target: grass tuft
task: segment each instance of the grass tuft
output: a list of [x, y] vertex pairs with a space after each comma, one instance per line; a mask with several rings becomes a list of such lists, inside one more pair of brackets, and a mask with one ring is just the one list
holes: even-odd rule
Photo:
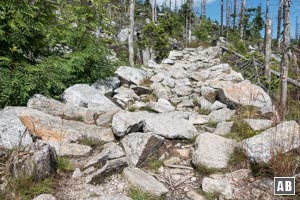
[[155, 196], [146, 192], [142, 191], [140, 188], [136, 187], [130, 187], [129, 189], [128, 196], [134, 200], [165, 200], [165, 197], [161, 197]]
[[62, 171], [60, 172], [64, 172], [68, 173], [74, 171], [75, 168], [71, 161], [67, 158], [63, 157], [58, 157], [57, 162], [57, 166], [58, 170]]

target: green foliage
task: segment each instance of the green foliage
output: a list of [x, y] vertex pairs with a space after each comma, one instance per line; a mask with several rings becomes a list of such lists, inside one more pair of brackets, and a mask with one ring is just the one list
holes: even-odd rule
[[212, 28], [212, 23], [208, 20], [203, 19], [200, 24], [195, 27], [194, 34], [199, 40], [203, 42], [208, 40], [209, 38], [210, 31]]
[[140, 48], [144, 49], [147, 48], [152, 48], [155, 52], [156, 50], [156, 55], [158, 60], [162, 60], [163, 58], [167, 56], [170, 50], [169, 41], [169, 37], [167, 33], [165, 33], [164, 29], [159, 25], [157, 25], [153, 23], [148, 23], [150, 24], [145, 25], [142, 30], [142, 39], [139, 43]]
[[89, 146], [93, 148], [100, 147], [105, 144], [104, 143], [104, 142], [97, 139], [85, 137], [79, 141], [79, 144]]
[[67, 158], [62, 157], [58, 157], [57, 162], [57, 169], [63, 172], [72, 172], [74, 170], [74, 166], [72, 162]]
[[[104, 32], [109, 29], [105, 22], [103, 5], [105, 1], [99, 0], [94, 2], [93, 6], [75, 1], [71, 4], [63, 1], [33, 1], [4, 0], [0, 2], [0, 74], [0, 108], [10, 105], [25, 105], [28, 99], [35, 93], [39, 93], [49, 96], [58, 96], [66, 88], [75, 83], [90, 83], [111, 74], [114, 70], [113, 64], [105, 56], [110, 54], [103, 40], [96, 38], [93, 32], [100, 27]], [[59, 10], [59, 14], [55, 13]]]
[[[0, 194], [1, 199], [12, 199], [13, 195], [15, 197], [13, 199], [30, 200], [34, 198], [36, 196], [40, 194], [47, 193], [52, 193], [54, 188], [54, 180], [52, 177], [44, 179], [43, 181], [37, 181], [30, 177], [19, 178], [11, 179], [10, 178], [7, 187], [7, 191], [6, 193], [2, 192]], [[14, 195], [11, 194], [13, 193]]]
[[180, 37], [180, 33], [181, 33], [183, 29], [182, 30], [182, 25], [181, 20], [179, 15], [175, 13], [166, 13], [164, 16], [159, 19], [159, 25], [164, 31], [166, 33], [171, 37], [176, 38]]

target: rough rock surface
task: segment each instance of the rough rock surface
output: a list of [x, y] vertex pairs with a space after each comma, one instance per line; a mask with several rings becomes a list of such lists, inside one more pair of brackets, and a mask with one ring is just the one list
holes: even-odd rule
[[275, 127], [269, 129], [256, 136], [240, 141], [245, 151], [251, 160], [257, 162], [263, 162], [267, 163], [271, 160], [273, 156], [277, 155], [279, 153], [285, 153], [296, 148], [300, 147], [300, 138], [299, 125], [294, 121], [287, 121], [281, 123]]
[[162, 144], [164, 140], [165, 139], [161, 137], [153, 134], [154, 133], [141, 133], [137, 132], [139, 133], [132, 133], [124, 137], [121, 141], [122, 144], [126, 153], [128, 161], [129, 166], [138, 166], [142, 164], [146, 161], [147, 158], [157, 151]]
[[201, 165], [205, 166], [209, 168], [224, 168], [227, 166], [230, 156], [233, 151], [235, 146], [236, 146], [236, 142], [233, 140], [224, 138], [220, 136], [209, 133], [205, 133], [199, 135], [196, 140], [196, 149], [193, 155], [192, 160], [193, 164], [197, 166], [197, 165]]
[[90, 146], [82, 145], [74, 143], [61, 142], [53, 141], [49, 141], [45, 142], [47, 143], [56, 150], [58, 156], [77, 156], [75, 157], [82, 156], [87, 156], [91, 154], [92, 150], [92, 149]]
[[149, 78], [149, 75], [145, 70], [131, 67], [125, 66], [120, 66], [115, 73], [121, 80], [121, 82], [125, 82], [130, 84], [131, 83], [136, 84], [134, 85], [139, 85]]
[[260, 119], [244, 119], [244, 120], [253, 130], [258, 131], [267, 129], [271, 127], [273, 123], [273, 121], [272, 120]]
[[[124, 169], [123, 173], [124, 175], [132, 185], [133, 185], [140, 188], [141, 189], [146, 192], [148, 192], [157, 196], [160, 196], [166, 194], [168, 191], [168, 189], [161, 183], [152, 176], [145, 172], [137, 168], [129, 167], [128, 167]], [[140, 178], [143, 177], [142, 179]]]
[[216, 122], [223, 122], [231, 119], [231, 118], [235, 113], [237, 111], [226, 108], [223, 108], [223, 109], [212, 111], [208, 116], [209, 121]]
[[120, 110], [120, 108], [114, 104], [114, 103], [95, 88], [90, 86], [86, 84], [77, 84], [65, 90], [62, 96], [62, 98], [65, 103], [70, 106], [78, 106], [85, 107], [87, 108], [96, 110], [100, 112], [105, 112], [115, 110]]
[[119, 87], [120, 84], [120, 80], [116, 77], [109, 77], [103, 80], [97, 80], [92, 86], [98, 90], [101, 92], [99, 93], [105, 94], [112, 93], [115, 89]]
[[20, 146], [18, 145], [25, 146], [30, 144], [33, 142], [31, 137], [25, 126], [22, 123], [17, 114], [13, 108], [7, 108], [1, 111], [0, 112], [0, 147], [11, 149]]
[[9, 164], [9, 171], [12, 176], [17, 178], [32, 177], [37, 180], [41, 180], [48, 177], [56, 172], [57, 164], [57, 157], [56, 152], [54, 148], [47, 144], [32, 144], [24, 149], [19, 151], [21, 152], [16, 151], [10, 159]]
[[56, 199], [53, 195], [49, 194], [43, 194], [39, 195], [32, 200], [56, 200]]

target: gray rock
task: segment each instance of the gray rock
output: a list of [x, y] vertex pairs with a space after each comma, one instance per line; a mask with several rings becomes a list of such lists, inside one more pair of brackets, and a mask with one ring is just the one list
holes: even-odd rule
[[197, 166], [200, 165], [207, 166], [205, 167], [212, 168], [220, 169], [226, 167], [229, 160], [230, 156], [233, 151], [235, 146], [236, 146], [236, 142], [233, 140], [225, 138], [222, 137], [214, 134], [209, 133], [205, 133], [199, 135], [196, 140], [196, 149], [194, 153], [193, 152], [192, 160], [193, 164]]
[[120, 158], [112, 160], [108, 160], [103, 167], [99, 169], [95, 172], [87, 176], [85, 181], [89, 184], [100, 184], [108, 177], [114, 173], [115, 173], [121, 170], [128, 165], [125, 157], [121, 157], [123, 158]]
[[136, 85], [132, 86], [131, 88], [136, 94], [140, 96], [141, 95], [145, 94], [147, 95], [151, 93], [152, 91], [152, 89], [148, 87], [142, 86], [134, 86]]
[[98, 80], [91, 86], [93, 87], [100, 91], [100, 93], [105, 94], [112, 93], [114, 90], [115, 89], [119, 87], [120, 85], [120, 80], [116, 77], [109, 77], [103, 80]]
[[268, 163], [271, 159], [279, 153], [285, 153], [299, 147], [300, 145], [300, 140], [299, 125], [294, 121], [287, 121], [283, 122], [275, 127], [269, 129], [256, 136], [241, 141], [243, 148], [248, 156], [252, 161]]
[[171, 97], [171, 93], [170, 89], [164, 86], [160, 83], [155, 83], [157, 84], [152, 84], [150, 87], [154, 90], [154, 94], [158, 97], [156, 98], [160, 98], [169, 99], [170, 95]]
[[82, 175], [82, 174], [79, 168], [76, 168], [73, 173], [72, 176], [72, 178], [76, 178], [74, 179], [81, 177]]
[[211, 109], [212, 110], [218, 110], [224, 108], [226, 108], [226, 105], [218, 101], [216, 101], [212, 104]]
[[201, 70], [201, 72], [194, 72], [190, 74], [189, 75], [190, 78], [196, 81], [206, 81], [208, 78], [210, 74], [210, 71], [206, 70]]
[[135, 112], [121, 111], [114, 115], [112, 122], [112, 126], [113, 132], [117, 137], [122, 137], [127, 134], [130, 133], [142, 131], [144, 123], [144, 119], [148, 117], [153, 115], [153, 113], [149, 113], [144, 111]]
[[174, 51], [170, 51], [168, 58], [172, 60], [177, 60], [182, 58], [183, 56], [183, 52], [182, 51], [172, 50]]
[[164, 138], [161, 137], [153, 134], [154, 133], [141, 133], [137, 132], [139, 133], [132, 133], [124, 137], [121, 141], [122, 144], [126, 153], [126, 156], [128, 160], [128, 164], [132, 166], [139, 166], [143, 164], [147, 159], [149, 157], [158, 150], [161, 145], [163, 144]]
[[223, 109], [212, 111], [208, 116], [208, 120], [214, 122], [223, 122], [227, 120], [230, 120], [233, 115], [234, 115], [236, 111], [235, 110], [231, 110], [227, 108], [223, 108]]
[[39, 195], [32, 200], [56, 200], [56, 199], [53, 195], [49, 194], [43, 194]]
[[110, 112], [106, 112], [96, 115], [93, 116], [98, 118], [96, 120], [96, 125], [101, 126], [111, 126], [112, 119], [114, 115], [117, 111], [108, 111]]
[[187, 77], [188, 75], [186, 70], [182, 69], [176, 69], [170, 72], [171, 73], [171, 77], [175, 79], [183, 79]]
[[56, 150], [58, 156], [70, 156], [74, 157], [87, 156], [91, 154], [92, 150], [92, 149], [90, 146], [82, 145], [74, 143], [61, 142], [53, 141], [49, 141], [45, 142], [47, 143]]
[[160, 196], [166, 194], [168, 191], [168, 189], [161, 183], [152, 176], [145, 172], [137, 168], [129, 167], [128, 167], [124, 169], [123, 173], [125, 177], [126, 178], [127, 178], [130, 183], [135, 186], [140, 188], [142, 190], [151, 194], [153, 194], [157, 196]]
[[76, 106], [71, 106], [50, 98], [44, 96], [39, 94], [37, 94], [30, 98], [27, 104], [27, 107], [34, 109], [56, 116], [63, 117], [64, 119], [68, 119], [77, 120], [79, 119], [88, 124], [93, 124], [94, 122], [94, 115], [97, 114], [102, 113], [97, 110], [85, 108], [86, 107]]
[[232, 199], [233, 191], [234, 188], [233, 185], [225, 181], [211, 178], [207, 177], [205, 177], [202, 182], [202, 190], [207, 193], [219, 193], [227, 199]]
[[220, 122], [222, 123], [218, 123], [215, 131], [214, 132], [215, 134], [220, 135], [225, 135], [229, 133], [230, 133], [231, 129], [233, 125], [233, 122]]
[[166, 77], [162, 82], [163, 85], [169, 87], [170, 88], [174, 88], [175, 84], [175, 79], [168, 77]]
[[164, 113], [166, 114], [159, 114], [146, 118], [144, 124], [145, 124], [144, 128], [144, 132], [153, 132], [153, 133], [169, 139], [191, 139], [197, 135], [198, 133], [196, 129], [192, 124], [192, 123], [187, 120], [180, 118], [177, 117], [172, 114]]
[[161, 98], [156, 102], [151, 102], [147, 103], [146, 107], [147, 106], [149, 107], [153, 110], [159, 113], [161, 113], [170, 112], [175, 110], [175, 107], [173, 106], [172, 105], [168, 100]]
[[188, 78], [184, 78], [186, 79], [175, 79], [175, 85], [178, 86], [191, 86], [191, 83]]
[[126, 196], [122, 194], [106, 194], [105, 196], [101, 196], [100, 199], [101, 200], [132, 200], [131, 198]]
[[105, 128], [94, 125], [88, 125], [82, 122], [69, 120], [64, 120], [59, 117], [54, 116], [44, 113], [40, 111], [24, 107], [14, 107], [11, 109], [14, 109], [24, 125], [26, 126], [31, 134], [46, 141], [50, 140], [51, 141], [75, 142], [85, 138], [89, 138], [101, 141], [108, 142], [113, 141], [114, 137], [111, 128]]
[[117, 37], [118, 41], [122, 42], [126, 42], [128, 39], [129, 32], [128, 28], [125, 28], [121, 30], [117, 35]]
[[12, 177], [19, 178], [32, 177], [37, 180], [42, 180], [47, 177], [51, 176], [52, 174], [56, 173], [57, 165], [57, 156], [54, 148], [47, 144], [39, 144], [35, 143], [28, 146], [21, 152], [15, 151], [12, 155], [9, 161], [9, 172]]
[[253, 106], [261, 109], [264, 108], [268, 107], [271, 113], [272, 109], [272, 103], [271, 99], [267, 93], [260, 87], [256, 85], [252, 84], [248, 81], [242, 81], [244, 82], [237, 83], [230, 86], [224, 87], [218, 94], [220, 101], [221, 101], [226, 104], [229, 108], [234, 108], [236, 104], [237, 105], [248, 106]]
[[190, 122], [194, 125], [200, 125], [208, 123], [208, 119], [207, 121], [206, 116], [197, 114], [198, 113], [193, 113], [195, 114], [189, 114], [189, 118], [188, 116]]
[[258, 131], [267, 129], [271, 127], [273, 123], [273, 121], [272, 120], [260, 119], [244, 119], [244, 120], [253, 130]]
[[115, 90], [115, 94], [116, 93], [113, 97], [113, 100], [119, 105], [123, 108], [125, 108], [129, 105], [133, 103], [134, 101], [139, 99], [139, 98], [135, 92], [131, 89], [123, 86]]
[[212, 109], [212, 105], [209, 101], [205, 99], [206, 98], [202, 96], [198, 98], [196, 98], [197, 103], [200, 105], [201, 110], [206, 110], [211, 111]]
[[25, 126], [22, 123], [17, 114], [13, 108], [5, 108], [4, 110], [0, 111], [0, 146], [6, 148], [11, 149], [15, 148], [19, 146], [19, 144], [22, 146], [26, 146], [32, 143], [33, 142], [31, 137]]
[[175, 89], [174, 87], [173, 92], [179, 96], [186, 96], [190, 95], [193, 91], [193, 89], [191, 87], [187, 86], [175, 86]]
[[175, 63], [173, 60], [169, 59], [163, 59], [162, 64], [174, 65]]
[[120, 78], [121, 82], [126, 83], [132, 83], [136, 85], [139, 85], [149, 78], [149, 74], [145, 70], [131, 67], [125, 66], [121, 66], [116, 70], [115, 74]]
[[123, 157], [125, 154], [123, 150], [120, 146], [115, 143], [111, 142], [112, 143], [108, 143], [103, 146], [103, 150], [98, 154], [91, 157], [85, 165], [84, 168], [86, 169], [92, 166], [94, 166], [98, 164], [102, 164], [109, 160], [111, 160]]
[[63, 101], [68, 105], [71, 106], [79, 106], [88, 108], [96, 110], [102, 112], [106, 112], [115, 110], [119, 110], [121, 109], [112, 102], [112, 101], [102, 94], [96, 89], [95, 88], [85, 84], [77, 84], [65, 90], [62, 96]]

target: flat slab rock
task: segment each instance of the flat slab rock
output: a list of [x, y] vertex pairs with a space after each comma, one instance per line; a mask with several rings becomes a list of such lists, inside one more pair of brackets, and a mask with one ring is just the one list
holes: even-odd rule
[[0, 146], [5, 148], [12, 149], [16, 147], [20, 144], [23, 146], [26, 146], [32, 143], [33, 141], [29, 133], [26, 129], [26, 128], [21, 121], [18, 116], [15, 110], [11, 107], [8, 107], [0, 111]]
[[300, 147], [300, 138], [299, 125], [294, 121], [287, 121], [279, 124], [275, 127], [269, 129], [253, 137], [241, 141], [241, 144], [246, 153], [251, 160], [257, 162], [262, 162], [266, 163], [270, 161], [272, 157], [280, 153], [285, 153], [289, 151]]
[[219, 122], [224, 122], [231, 119], [231, 118], [235, 113], [237, 111], [226, 108], [223, 108], [223, 109], [212, 111], [208, 116], [208, 120], [214, 122], [221, 123]]
[[149, 193], [154, 195], [159, 196], [166, 194], [168, 192], [168, 188], [152, 176], [145, 172], [137, 168], [129, 167], [128, 167], [123, 170], [123, 173], [126, 179], [134, 186], [138, 187], [142, 190]]
[[205, 134], [200, 134], [197, 138], [195, 143], [196, 145], [196, 149], [194, 153], [193, 152], [192, 160], [193, 164], [197, 166], [201, 165], [205, 166], [209, 168], [218, 168], [216, 169], [224, 168], [226, 167], [231, 155], [236, 145], [236, 141], [229, 139], [210, 133], [203, 133]]
[[264, 130], [271, 127], [273, 123], [273, 121], [272, 120], [262, 119], [244, 119], [244, 120], [253, 130], [257, 131]]
[[137, 132], [139, 133], [132, 133], [124, 137], [121, 141], [122, 144], [126, 153], [126, 156], [128, 160], [129, 165], [132, 166], [138, 166], [144, 163], [148, 157], [149, 157], [158, 150], [161, 145], [163, 144], [164, 140], [164, 138], [156, 135], [152, 133], [143, 133]]
[[62, 118], [44, 113], [40, 111], [24, 107], [12, 107], [16, 112], [18, 116], [22, 122], [28, 129], [31, 134], [40, 138], [45, 141], [55, 141], [74, 142], [84, 138], [89, 138], [101, 141], [108, 142], [113, 141], [114, 137], [111, 128], [104, 128], [99, 126], [93, 125], [88, 125], [82, 122], [69, 120], [63, 120]]
[[63, 142], [49, 141], [45, 142], [47, 143], [54, 148], [59, 156], [70, 156], [74, 157], [87, 156], [91, 154], [92, 150], [93, 149], [89, 146], [72, 143]]

